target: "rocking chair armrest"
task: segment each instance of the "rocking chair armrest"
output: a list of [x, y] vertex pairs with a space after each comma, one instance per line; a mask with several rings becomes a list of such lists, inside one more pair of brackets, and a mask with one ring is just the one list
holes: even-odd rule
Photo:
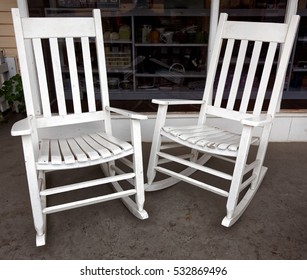
[[116, 113], [129, 118], [131, 119], [142, 120], [148, 119], [148, 117], [147, 116], [142, 114], [136, 113], [135, 112], [123, 109], [116, 108], [107, 106], [106, 108], [108, 111]]
[[200, 105], [205, 103], [205, 101], [201, 100], [191, 100], [173, 99], [154, 99], [153, 98], [152, 103], [162, 105]]
[[264, 116], [254, 117], [242, 119], [241, 122], [244, 125], [252, 126], [256, 127], [259, 126], [263, 126], [267, 124], [272, 122], [272, 117], [271, 115], [268, 115]]
[[32, 129], [30, 125], [29, 119], [27, 118], [26, 118], [14, 123], [14, 124], [11, 130], [11, 135], [13, 136], [17, 136], [30, 135], [32, 131]]

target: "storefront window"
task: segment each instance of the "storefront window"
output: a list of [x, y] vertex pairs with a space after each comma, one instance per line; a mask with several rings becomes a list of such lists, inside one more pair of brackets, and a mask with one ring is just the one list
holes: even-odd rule
[[[201, 99], [206, 77], [210, 14], [210, 0], [201, 1], [197, 0], [99, 0], [37, 0], [28, 2], [31, 16], [87, 16], [93, 8], [101, 8], [105, 42], [106, 58], [111, 102], [120, 107], [140, 111], [155, 111], [156, 109], [151, 103], [152, 98], [162, 98]], [[299, 1], [299, 9], [298, 13], [302, 15], [300, 30], [286, 80], [281, 108], [286, 109], [307, 108], [307, 39], [306, 1]], [[227, 12], [231, 20], [265, 21], [284, 22], [287, 0], [220, 0], [220, 12]], [[195, 111], [198, 107], [183, 107], [175, 110], [188, 111]]]

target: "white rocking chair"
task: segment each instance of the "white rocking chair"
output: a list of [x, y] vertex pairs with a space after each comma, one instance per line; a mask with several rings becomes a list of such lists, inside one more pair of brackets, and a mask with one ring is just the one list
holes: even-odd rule
[[[29, 190], [36, 234], [36, 246], [44, 245], [46, 236], [46, 215], [51, 213], [120, 198], [131, 212], [140, 219], [148, 218], [147, 212], [143, 209], [144, 201], [144, 191], [140, 121], [148, 117], [124, 110], [109, 107], [109, 99], [102, 28], [100, 10], [93, 10], [93, 17], [71, 18], [20, 18], [19, 9], [12, 9], [13, 19], [27, 112], [27, 118], [15, 123], [11, 132], [13, 136], [21, 136], [22, 140]], [[46, 186], [46, 172], [82, 168], [100, 164], [104, 175], [98, 179], [61, 186]], [[104, 185], [109, 183], [113, 185], [115, 192], [88, 198], [79, 199], [55, 205], [47, 206], [47, 196], [64, 193], [100, 185]], [[131, 129], [131, 144], [112, 135], [111, 112], [120, 114], [130, 119]], [[26, 50], [29, 41], [32, 42], [35, 61], [35, 73], [29, 71], [30, 62]], [[31, 84], [30, 75], [36, 75], [38, 83], [38, 93]], [[35, 94], [39, 94], [40, 106], [35, 106], [33, 101]], [[67, 81], [63, 79], [64, 73], [69, 75], [68, 81], [70, 90], [67, 90]], [[92, 66], [92, 60], [98, 64], [98, 71]], [[81, 86], [83, 80], [86, 88], [83, 93]], [[45, 74], [52, 68], [52, 77]], [[55, 88], [55, 97], [50, 92], [51, 88]], [[72, 109], [68, 108], [69, 102], [71, 98]], [[42, 47], [46, 42], [50, 49]], [[64, 50], [64, 54], [59, 51], [60, 47]], [[51, 108], [56, 105], [57, 110]], [[116, 163], [120, 161], [120, 168]], [[129, 196], [135, 196], [134, 200]]]
[[[256, 192], [267, 170], [263, 165], [273, 120], [283, 88], [284, 80], [299, 22], [299, 16], [293, 16], [290, 24], [245, 22], [227, 21], [227, 14], [221, 14], [209, 67], [202, 101], [190, 100], [153, 100], [152, 102], [159, 105], [147, 173], [148, 182], [145, 186], [145, 191], [156, 191], [172, 186], [178, 182], [183, 181], [227, 198], [227, 214], [221, 224], [228, 227], [234, 224], [246, 209]], [[197, 124], [189, 126], [166, 126], [168, 105], [183, 105], [185, 104], [200, 104], [200, 112]], [[196, 171], [204, 172], [221, 178], [217, 186], [204, 182], [207, 175], [203, 175], [201, 181], [190, 176]], [[223, 160], [233, 165], [231, 171], [217, 170], [207, 164], [212, 157], [216, 160]], [[209, 116], [224, 119], [222, 127], [210, 125], [211, 120]], [[275, 73], [271, 71], [274, 66], [274, 58], [277, 53], [280, 44], [280, 62]], [[250, 159], [250, 148], [251, 144], [258, 144], [256, 155]], [[185, 147], [190, 150], [186, 153], [178, 155], [179, 147]], [[266, 97], [269, 97], [267, 110], [263, 110]], [[155, 180], [157, 172], [161, 173], [160, 178]], [[215, 100], [212, 105], [211, 99]]]

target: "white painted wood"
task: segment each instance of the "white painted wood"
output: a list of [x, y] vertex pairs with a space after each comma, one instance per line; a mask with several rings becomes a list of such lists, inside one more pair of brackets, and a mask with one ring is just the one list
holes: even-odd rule
[[[141, 211], [137, 210], [137, 206], [135, 202], [129, 197], [121, 197], [122, 201], [124, 204], [133, 215], [142, 220], [149, 218], [147, 213], [144, 209]], [[116, 191], [118, 192], [122, 192], [123, 190], [118, 182], [113, 182], [113, 186]]]
[[[104, 158], [109, 157], [112, 155], [110, 151], [105, 147], [101, 145], [97, 142], [94, 140], [95, 136], [96, 135], [82, 135], [81, 137], [83, 138], [85, 142], [89, 144], [96, 152], [100, 156]], [[97, 159], [99, 158], [98, 156]]]
[[153, 98], [152, 103], [164, 105], [181, 105], [190, 104], [201, 105], [205, 102], [204, 101], [196, 100], [182, 100], [178, 99], [172, 100], [165, 99], [161, 100], [154, 99]]
[[282, 92], [282, 91], [284, 84], [289, 59], [292, 52], [293, 45], [295, 38], [297, 35], [297, 31], [300, 18], [299, 16], [292, 16], [292, 18], [289, 24], [289, 29], [287, 33], [287, 36], [282, 48], [282, 53], [280, 56], [280, 62], [278, 65], [278, 69], [276, 74], [276, 78], [274, 86], [272, 93], [273, 98], [273, 102], [270, 102], [270, 104], [268, 110], [269, 113], [274, 116], [277, 110], [278, 103], [280, 99], [279, 96]]
[[225, 26], [222, 37], [227, 39], [234, 38], [238, 40], [244, 40], [257, 41], [270, 42], [283, 43], [288, 30], [288, 25], [281, 23], [277, 23], [273, 26], [271, 23], [263, 22], [242, 22], [228, 21]]
[[231, 39], [230, 38], [227, 42], [225, 54], [223, 60], [223, 62], [221, 72], [219, 79], [219, 81], [215, 97], [214, 106], [218, 106], [217, 107], [221, 106], [221, 103], [223, 98], [224, 92], [227, 76], [228, 73], [231, 60], [231, 57], [234, 45], [235, 40]]
[[154, 178], [156, 174], [155, 167], [157, 164], [158, 160], [158, 156], [157, 154], [160, 149], [161, 143], [161, 136], [160, 132], [165, 123], [167, 112], [168, 106], [163, 104], [161, 104], [158, 108], [158, 110], [157, 119], [156, 119], [154, 132], [152, 140], [150, 156], [149, 158], [147, 172], [147, 181], [149, 185], [153, 183]]
[[74, 113], [78, 114], [82, 112], [81, 107], [80, 92], [78, 75], [76, 59], [75, 52], [74, 42], [73, 38], [65, 38], [66, 42], [66, 46], [67, 52], [68, 61], [70, 77], [72, 94], [73, 101]]
[[91, 62], [91, 57], [89, 43], [89, 38], [87, 37], [82, 37], [81, 40], [82, 48], [82, 52], [84, 64], [85, 78], [87, 95], [88, 99], [89, 112], [91, 112], [96, 111], [95, 98], [94, 86], [93, 79], [93, 74]]
[[109, 194], [107, 195], [90, 198], [69, 203], [62, 204], [54, 206], [47, 207], [43, 209], [43, 213], [45, 214], [49, 214], [76, 208], [95, 204], [112, 200], [124, 197], [133, 195], [137, 192], [134, 190], [127, 190], [121, 192]]
[[156, 170], [162, 173], [166, 174], [170, 176], [194, 185], [201, 188], [212, 192], [219, 195], [226, 197], [228, 196], [228, 192], [215, 187], [208, 184], [203, 183], [192, 178], [185, 176], [180, 173], [174, 172], [165, 168], [160, 167], [156, 167]]
[[11, 135], [13, 136], [17, 136], [30, 135], [32, 131], [28, 118], [26, 118], [14, 123], [14, 124], [11, 131]]
[[[283, 110], [276, 114], [272, 121], [273, 125], [269, 140], [271, 142], [306, 142], [307, 140], [305, 133], [306, 129], [304, 125], [306, 121], [307, 112], [294, 110], [292, 111], [287, 111]], [[170, 112], [167, 117], [166, 121], [167, 125], [171, 125], [173, 126], [179, 123], [191, 126], [197, 123], [199, 115], [194, 112], [190, 112], [185, 114], [173, 112]], [[124, 117], [114, 116], [112, 119], [113, 134], [126, 140], [130, 140], [130, 132], [126, 129], [129, 124], [129, 120]], [[148, 113], [148, 119], [141, 122], [142, 134], [142, 138], [144, 142], [151, 143], [153, 138], [154, 126], [155, 128], [156, 113]], [[207, 116], [207, 122], [208, 124], [224, 128], [228, 128], [234, 131], [239, 132], [241, 128], [241, 123], [234, 123], [228, 120], [223, 119], [219, 117]], [[177, 144], [169, 143], [167, 139], [162, 139], [162, 144], [174, 146]], [[255, 131], [255, 135], [258, 136], [260, 131], [256, 127]], [[295, 131], [294, 135], [291, 132], [291, 140], [290, 137], [290, 131]], [[300, 120], [302, 121], [295, 121]]]
[[58, 39], [53, 37], [49, 39], [51, 55], [52, 62], [52, 66], [54, 78], [54, 84], [56, 92], [57, 100], [57, 106], [59, 111], [59, 115], [64, 116], [62, 115], [67, 115], [66, 103], [65, 98], [62, 73], [60, 57], [59, 50]]
[[209, 34], [208, 46], [207, 63], [207, 68], [210, 63], [211, 55], [213, 51], [215, 38], [215, 35], [217, 31], [217, 28], [218, 22], [220, 1], [210, 1], [210, 15]]
[[36, 119], [38, 129], [39, 128], [43, 128], [61, 126], [65, 126], [73, 124], [78, 124], [105, 120], [106, 116], [105, 111], [99, 111], [95, 112], [85, 112], [81, 114], [69, 114], [64, 116], [60, 116], [52, 113], [52, 117], [48, 118], [39, 115]]
[[28, 54], [26, 50], [26, 44], [24, 40], [23, 39], [23, 28], [21, 22], [20, 14], [18, 9], [13, 8], [12, 11], [12, 15], [14, 26], [14, 30], [16, 42], [16, 44], [18, 52], [19, 64], [22, 75], [23, 86], [23, 90], [25, 98], [25, 103], [27, 110], [27, 115], [35, 115], [36, 111], [34, 105], [32, 93], [32, 86], [31, 81], [33, 81], [31, 78], [30, 72], [28, 70], [28, 64], [27, 57], [28, 59]]
[[41, 191], [40, 194], [43, 196], [53, 195], [80, 189], [92, 187], [94, 186], [107, 184], [111, 182], [126, 180], [135, 177], [135, 173], [126, 173], [128, 174], [117, 175], [112, 177], [102, 178], [84, 182], [67, 185], [58, 187], [55, 187]]
[[36, 63], [35, 62], [38, 78], [39, 87], [41, 94], [42, 109], [45, 117], [50, 117], [51, 115], [49, 92], [47, 82], [47, 78], [44, 59], [42, 47], [41, 39], [33, 39], [33, 46]]
[[44, 216], [41, 210], [42, 208], [42, 202], [40, 198], [39, 191], [39, 186], [37, 178], [37, 172], [35, 168], [35, 158], [34, 156], [35, 152], [33, 148], [32, 142], [31, 135], [23, 135], [22, 138], [22, 142], [24, 154], [26, 170], [27, 178], [28, 182], [30, 182], [29, 187], [29, 191], [32, 211], [35, 230], [36, 230], [36, 234], [37, 246], [43, 245], [45, 244], [44, 239], [45, 234], [44, 227], [45, 229], [44, 220]]
[[[298, 6], [298, 0], [293, 0], [291, 1], [287, 1], [286, 12], [284, 20], [285, 23], [289, 24], [291, 20], [292, 16], [297, 14]], [[282, 98], [282, 94], [280, 94], [280, 95], [277, 106], [277, 112], [281, 111], [280, 110], [280, 107]], [[279, 55], [278, 64], [280, 63], [281, 55], [282, 52], [280, 52]], [[291, 75], [289, 75], [289, 81], [287, 82], [290, 82]], [[283, 46], [280, 47], [283, 48]]]
[[127, 110], [106, 106], [106, 108], [108, 111], [116, 113], [124, 116], [129, 118], [130, 119], [135, 119], [144, 120], [148, 118], [146, 115], [141, 114], [137, 113]]
[[41, 148], [40, 146], [39, 156], [37, 162], [40, 164], [48, 164], [49, 162], [49, 157], [50, 143], [49, 139], [43, 139], [41, 142]]
[[71, 164], [75, 163], [75, 159], [71, 150], [69, 147], [68, 142], [67, 143], [66, 139], [59, 139], [59, 144], [62, 156], [63, 156], [63, 161], [64, 159], [65, 164]]
[[262, 111], [262, 107], [268, 83], [270, 77], [270, 73], [273, 65], [275, 52], [277, 47], [277, 43], [270, 43], [265, 62], [258, 91], [257, 93], [257, 97], [253, 112], [255, 115], [259, 115]]
[[99, 133], [96, 135], [92, 135], [93, 139], [103, 146], [107, 148], [110, 152], [112, 154], [116, 155], [121, 153], [122, 152], [121, 148], [116, 145], [108, 140], [108, 138], [106, 134], [104, 133]]
[[251, 93], [257, 67], [260, 55], [261, 48], [262, 46], [262, 42], [258, 41], [257, 40], [254, 44], [253, 51], [250, 63], [246, 81], [244, 88], [244, 89], [240, 106], [240, 112], [245, 112], [247, 111]]
[[134, 181], [135, 179], [134, 184], [137, 194], [135, 198], [136, 204], [139, 211], [142, 212], [144, 207], [145, 199], [144, 186], [143, 171], [142, 152], [142, 148], [141, 144], [139, 140], [141, 137], [141, 132], [140, 123], [138, 120], [132, 119], [130, 120], [131, 126], [131, 140], [134, 147], [133, 160], [134, 170], [136, 175]]
[[249, 113], [243, 113], [236, 111], [218, 107], [212, 106], [207, 106], [206, 111], [208, 115], [219, 117], [236, 121], [242, 121], [243, 119], [247, 119], [253, 117], [253, 115]]
[[[130, 151], [132, 149], [132, 145], [128, 143], [127, 142], [113, 136], [105, 133], [100, 133], [99, 135], [103, 138], [119, 147], [120, 148], [126, 151]], [[114, 153], [116, 153], [115, 151]]]
[[24, 37], [25, 39], [42, 38], [54, 38], [77, 37], [85, 37], [83, 36], [95, 37], [96, 33], [91, 18], [81, 18], [75, 17], [68, 20], [65, 18], [55, 17], [57, 18], [23, 18], [22, 21]]
[[177, 162], [194, 168], [210, 174], [220, 177], [227, 180], [231, 180], [232, 178], [232, 176], [224, 172], [218, 171], [218, 170], [203, 166], [199, 166], [201, 165], [194, 163], [189, 162], [191, 161], [184, 160], [179, 157], [177, 157], [161, 152], [158, 153], [159, 156], [167, 159], [171, 162]]
[[78, 162], [84, 162], [88, 161], [88, 159], [87, 157], [74, 138], [69, 138], [71, 139], [67, 139], [67, 141], [69, 145], [72, 152], [76, 158]]
[[236, 100], [237, 94], [239, 88], [239, 84], [241, 80], [241, 76], [245, 59], [245, 58], [248, 42], [247, 40], [242, 40], [240, 44], [240, 47], [238, 55], [234, 74], [231, 87], [230, 92], [228, 99], [227, 106], [226, 108], [231, 110], [235, 107], [234, 106]]
[[80, 136], [81, 137], [76, 137], [75, 140], [80, 147], [86, 155], [90, 160], [96, 160], [100, 158], [100, 156], [98, 152], [96, 151]]
[[242, 181], [247, 160], [250, 143], [251, 139], [252, 127], [244, 127], [242, 131], [242, 136], [240, 141], [238, 153], [233, 173], [233, 180], [232, 180], [229, 192], [229, 198], [226, 205], [227, 212], [226, 216], [230, 219], [234, 216], [234, 213], [238, 202], [239, 196], [239, 192]]
[[[28, 183], [36, 233], [37, 246], [45, 245], [46, 231], [46, 215], [57, 212], [120, 198], [134, 216], [145, 220], [149, 216], [144, 209], [145, 196], [144, 191], [140, 121], [148, 117], [132, 112], [109, 107], [109, 97], [104, 52], [103, 35], [100, 10], [93, 10], [93, 17], [79, 18], [20, 18], [19, 9], [13, 9], [14, 27], [16, 31], [17, 48], [21, 65], [27, 111], [27, 118], [16, 123], [12, 129], [12, 136], [22, 136]], [[94, 165], [101, 165], [104, 173], [97, 179], [54, 187], [47, 184], [45, 172], [52, 171], [51, 175], [56, 176], [58, 170], [72, 169], [79, 173], [78, 169]], [[108, 183], [113, 184], [115, 192], [110, 194], [97, 196], [48, 207], [46, 196], [63, 193]], [[110, 110], [131, 119], [131, 130], [130, 143], [112, 134]], [[78, 66], [83, 63], [83, 67], [85, 74], [87, 100], [83, 100], [78, 75], [75, 42], [81, 42], [83, 60], [78, 60]], [[96, 60], [98, 64], [102, 97], [102, 110], [97, 111], [91, 60]], [[70, 83], [73, 106], [72, 113], [65, 99], [67, 86], [63, 79], [68, 72]], [[42, 48], [42, 39], [49, 41], [51, 58], [51, 65], [46, 64], [50, 61], [45, 59], [45, 52]], [[27, 56], [27, 42], [33, 43], [34, 60]], [[121, 160], [125, 163], [130, 170], [125, 172], [115, 165]], [[64, 65], [64, 59], [60, 55], [60, 48], [66, 49], [68, 65]], [[39, 95], [33, 95], [31, 82], [38, 80], [39, 87], [34, 89]], [[98, 57], [93, 57], [90, 44], [96, 44]], [[46, 72], [52, 65], [53, 77], [47, 79]], [[41, 100], [41, 110], [35, 110], [37, 99]], [[87, 102], [88, 110], [83, 109], [82, 102]], [[55, 106], [51, 106], [51, 95], [55, 100]], [[31, 70], [30, 64], [34, 64], [36, 71]], [[48, 91], [54, 87], [55, 93]], [[133, 195], [135, 203], [129, 196]]]
[[17, 0], [17, 5], [20, 11], [21, 17], [27, 17], [29, 16], [28, 5], [27, 0]]
[[[228, 15], [224, 13], [220, 14], [220, 18], [215, 39], [214, 47], [212, 53], [210, 60], [210, 64], [208, 68], [206, 82], [204, 91], [203, 100], [206, 104], [212, 104], [213, 90], [214, 82], [216, 74], [217, 67], [219, 62], [219, 58], [220, 52], [222, 46], [222, 42], [221, 38], [225, 22], [227, 21]], [[199, 123], [200, 124], [204, 123], [206, 116], [206, 106], [202, 105], [200, 110]]]
[[50, 139], [50, 149], [51, 163], [54, 165], [61, 164], [62, 162], [62, 158], [58, 142], [56, 139], [52, 139], [51, 141]]
[[[40, 114], [42, 109], [41, 107], [41, 103], [38, 86], [38, 82], [35, 75], [30, 75], [31, 92], [34, 106], [34, 109], [37, 114]], [[31, 63], [28, 63], [29, 71], [31, 73], [35, 73], [35, 67], [33, 50], [32, 43], [30, 40], [25, 40], [25, 49], [27, 57], [27, 60]], [[17, 0], [17, 7], [18, 7], [20, 11], [20, 17], [25, 18], [29, 17], [29, 13], [27, 0]], [[14, 63], [15, 65], [15, 60]]]
[[[225, 226], [231, 226], [236, 222], [245, 210], [258, 189], [266, 170], [263, 165], [273, 121], [275, 114], [280, 91], [294, 41], [294, 37], [297, 30], [299, 17], [295, 15], [289, 24], [241, 22], [227, 21], [227, 15], [221, 15], [213, 51], [209, 66], [203, 100], [205, 101], [201, 108], [197, 124], [185, 125], [166, 125], [168, 106], [176, 103], [153, 100], [159, 106], [147, 173], [148, 181], [146, 185], [146, 191], [160, 190], [171, 186], [180, 181], [202, 188], [227, 198], [226, 206], [227, 214], [221, 223]], [[279, 43], [285, 44], [282, 50], [282, 61], [279, 65], [276, 75], [273, 75], [273, 89], [268, 112], [261, 113], [275, 54]], [[196, 171], [204, 172], [230, 181], [228, 193], [219, 186], [213, 186], [206, 182], [206, 175], [202, 175], [203, 180], [199, 181], [189, 177]], [[232, 174], [228, 174], [220, 170], [212, 170], [213, 168], [205, 165], [212, 157], [234, 164]], [[247, 112], [255, 74], [263, 69], [253, 112]], [[238, 110], [235, 106], [239, 85], [242, 79], [243, 66], [246, 62], [250, 63], [244, 90], [242, 101]], [[161, 145], [162, 137], [169, 141], [191, 149], [189, 158], [185, 149], [183, 154], [178, 154], [179, 150], [175, 152], [171, 149], [161, 152]], [[223, 62], [214, 106], [207, 102], [211, 98], [216, 77], [217, 67], [219, 61]], [[247, 162], [251, 144], [257, 144], [255, 160], [251, 163]], [[210, 123], [208, 116], [222, 118], [223, 124], [216, 127]], [[249, 44], [255, 44], [252, 57], [248, 62], [245, 58]], [[175, 162], [186, 168], [180, 172], [165, 164], [171, 162]], [[263, 67], [258, 68], [259, 56], [262, 51], [267, 53]], [[225, 82], [231, 80], [230, 94], [225, 97]], [[221, 46], [224, 38], [228, 39], [225, 54], [221, 53]], [[162, 173], [168, 177], [159, 181], [155, 181], [156, 172]], [[230, 77], [229, 69], [233, 61], [236, 61], [233, 77]], [[239, 43], [240, 47], [237, 55], [233, 50], [234, 42]], [[226, 108], [222, 107], [222, 101], [224, 97], [228, 98]], [[233, 131], [230, 124], [237, 123], [239, 128]], [[240, 192], [247, 188], [247, 192], [240, 196]]]

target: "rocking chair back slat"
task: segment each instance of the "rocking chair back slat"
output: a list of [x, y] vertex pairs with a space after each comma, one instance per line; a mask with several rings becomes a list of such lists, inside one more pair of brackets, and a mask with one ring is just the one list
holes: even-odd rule
[[223, 97], [226, 80], [230, 64], [231, 60], [231, 56], [233, 49], [235, 40], [231, 39], [230, 38], [227, 42], [226, 50], [225, 51], [225, 55], [223, 61], [221, 72], [221, 74], [219, 78], [219, 81], [215, 98], [214, 106], [218, 106], [217, 107], [221, 106], [222, 101]]
[[67, 52], [68, 64], [70, 76], [72, 94], [74, 113], [78, 114], [82, 112], [81, 105], [80, 94], [79, 81], [78, 76], [76, 59], [75, 52], [74, 39], [72, 38], [66, 38], [66, 46]]
[[93, 73], [91, 61], [91, 57], [89, 43], [89, 38], [87, 37], [83, 37], [81, 38], [82, 50], [84, 67], [85, 75], [86, 88], [88, 101], [89, 111], [90, 112], [96, 111], [95, 98], [94, 86], [93, 81]]
[[49, 40], [52, 63], [52, 67], [54, 79], [54, 83], [56, 94], [57, 103], [58, 107], [59, 115], [63, 116], [68, 114], [67, 113], [66, 104], [64, 90], [62, 72], [60, 56], [59, 50], [58, 39], [56, 38], [50, 38]]
[[38, 81], [41, 94], [42, 109], [45, 117], [51, 117], [51, 114], [50, 101], [48, 88], [46, 71], [43, 52], [41, 39], [36, 38], [38, 39], [33, 39], [33, 47], [36, 64], [37, 73], [38, 77]]
[[275, 51], [276, 53], [277, 43], [272, 42], [274, 43], [270, 43], [266, 57], [261, 78], [254, 108], [253, 113], [255, 115], [260, 115], [261, 111], [262, 111], [262, 107], [266, 92], [268, 85], [269, 79], [271, 75], [271, 72], [274, 61]]
[[256, 41], [253, 47], [252, 58], [251, 56], [250, 64], [244, 89], [242, 98], [239, 111], [242, 112], [246, 112], [247, 110], [251, 94], [255, 76], [260, 54], [262, 43], [263, 42], [257, 41]]
[[246, 40], [242, 40], [241, 42], [238, 56], [234, 74], [229, 95], [226, 109], [232, 110], [234, 107], [235, 102], [237, 95], [243, 67], [244, 64], [247, 47], [248, 41]]

